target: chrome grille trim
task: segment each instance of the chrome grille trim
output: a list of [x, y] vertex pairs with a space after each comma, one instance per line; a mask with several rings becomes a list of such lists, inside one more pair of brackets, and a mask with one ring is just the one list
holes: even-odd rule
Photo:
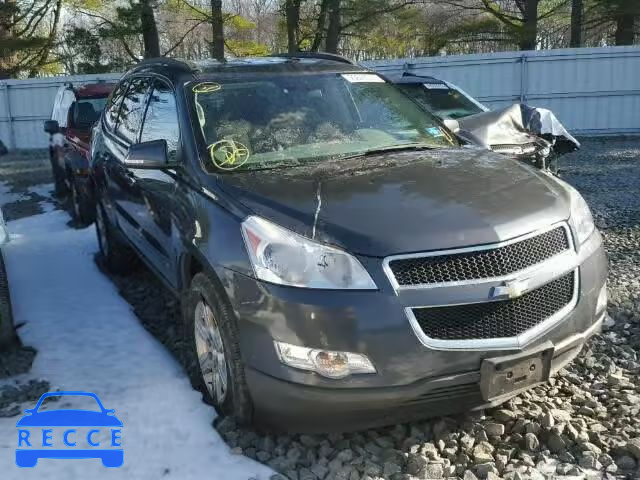
[[[382, 265], [384, 272], [396, 293], [403, 290], [427, 289], [497, 282], [519, 277], [529, 276], [537, 270], [546, 265], [551, 263], [565, 267], [565, 272], [571, 269], [571, 265], [574, 264], [577, 256], [571, 231], [567, 223], [563, 221], [535, 231], [510, 239], [492, 244], [428, 252], [394, 255], [384, 258]], [[391, 262], [396, 260], [420, 258], [469, 253], [497, 249], [541, 235], [562, 226], [565, 232], [569, 248], [562, 252], [524, 269], [496, 277], [489, 277], [476, 279], [406, 285], [399, 285], [390, 266]]]

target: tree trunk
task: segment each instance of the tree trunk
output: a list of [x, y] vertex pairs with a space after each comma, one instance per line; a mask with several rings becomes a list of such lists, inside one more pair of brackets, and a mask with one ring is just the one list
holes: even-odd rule
[[140, 5], [140, 13], [141, 29], [143, 38], [144, 52], [144, 58], [152, 58], [161, 56], [160, 47], [159, 36], [155, 19], [153, 8], [151, 4], [151, 0], [141, 0]]
[[325, 48], [325, 51], [329, 53], [338, 53], [338, 47], [341, 28], [340, 0], [328, 0], [328, 24]]
[[314, 35], [314, 39], [311, 48], [311, 52], [318, 52], [320, 48], [322, 41], [324, 37], [327, 11], [329, 0], [322, 0], [320, 4], [320, 9], [317, 21], [315, 34]]
[[523, 21], [522, 34], [519, 45], [520, 50], [534, 50], [536, 49], [538, 14], [538, 8], [539, 0], [526, 0], [524, 16]]
[[615, 42], [617, 46], [628, 45], [633, 45], [634, 39], [634, 29], [636, 17], [631, 14], [621, 12], [616, 18], [616, 23]]
[[295, 53], [299, 51], [298, 36], [301, 0], [286, 0], [285, 5], [285, 12], [287, 33], [288, 49], [288, 53]]
[[583, 0], [572, 0], [571, 17], [570, 40], [570, 47], [575, 48], [583, 47], [582, 42], [583, 16]]
[[211, 0], [211, 16], [212, 38], [210, 53], [213, 59], [224, 61], [224, 52], [225, 48], [224, 41], [224, 31], [222, 7], [222, 0]]

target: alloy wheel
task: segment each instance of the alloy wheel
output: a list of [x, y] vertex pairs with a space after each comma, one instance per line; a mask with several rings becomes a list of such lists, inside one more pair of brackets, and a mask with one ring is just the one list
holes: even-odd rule
[[217, 405], [221, 405], [227, 396], [228, 386], [228, 368], [220, 329], [209, 306], [202, 298], [196, 306], [194, 314], [194, 329], [196, 349], [202, 377], [209, 393]]

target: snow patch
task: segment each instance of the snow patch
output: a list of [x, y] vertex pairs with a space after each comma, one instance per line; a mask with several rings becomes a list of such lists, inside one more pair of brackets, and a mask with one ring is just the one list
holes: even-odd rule
[[[143, 328], [127, 303], [121, 298], [113, 284], [99, 270], [92, 259], [97, 249], [94, 227], [76, 231], [67, 227], [68, 217], [64, 212], [54, 211], [8, 223], [13, 240], [3, 247], [10, 283], [15, 322], [25, 324], [19, 331], [23, 342], [38, 349], [31, 376], [48, 380], [54, 389], [96, 392], [105, 407], [115, 409], [115, 415], [123, 422], [122, 443], [124, 450], [124, 465], [118, 469], [107, 469], [97, 460], [65, 460], [41, 459], [34, 469], [18, 469], [13, 460], [18, 436], [16, 422], [20, 417], [0, 418], [0, 470], [3, 479], [51, 478], [55, 479], [106, 478], [159, 479], [267, 479], [273, 471], [241, 455], [233, 455], [212, 426], [216, 411], [201, 401], [201, 394], [193, 390], [185, 373], [172, 356]], [[0, 203], [5, 198], [0, 190]], [[52, 403], [50, 408], [61, 408]]]
[[26, 195], [22, 192], [19, 193], [11, 192], [12, 186], [5, 181], [0, 181], [0, 206], [10, 203], [17, 202], [26, 199]]

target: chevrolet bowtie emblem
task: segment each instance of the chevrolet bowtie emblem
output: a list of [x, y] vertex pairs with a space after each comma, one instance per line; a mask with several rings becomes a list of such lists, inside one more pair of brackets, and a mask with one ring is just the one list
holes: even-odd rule
[[508, 281], [502, 286], [493, 287], [490, 291], [489, 297], [492, 299], [514, 299], [519, 297], [526, 291], [528, 283], [527, 281]]

